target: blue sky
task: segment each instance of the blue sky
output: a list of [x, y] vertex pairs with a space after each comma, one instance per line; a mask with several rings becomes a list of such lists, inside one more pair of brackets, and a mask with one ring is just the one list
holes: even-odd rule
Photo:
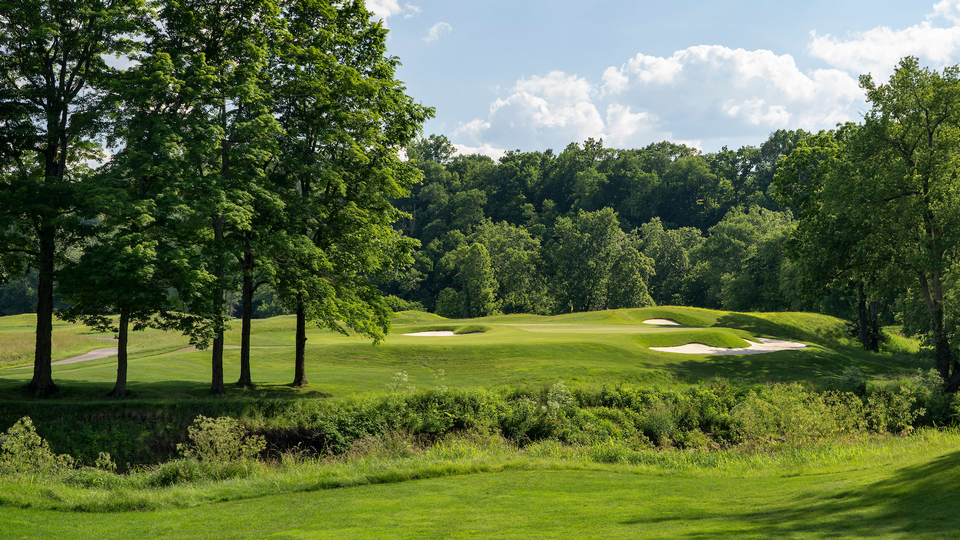
[[936, 68], [960, 63], [960, 0], [893, 1], [889, 0], [811, 0], [803, 2], [763, 2], [751, 0], [693, 1], [535, 1], [367, 0], [367, 6], [389, 27], [388, 51], [403, 63], [397, 74], [415, 100], [436, 108], [436, 117], [425, 125], [424, 134], [445, 134], [464, 153], [478, 152], [497, 157], [505, 150], [558, 150], [589, 137], [603, 138], [606, 147], [635, 148], [663, 140], [686, 143], [710, 153], [726, 146], [759, 145], [776, 129], [830, 129], [838, 122], [859, 120], [865, 107], [857, 76], [865, 72], [885, 81], [902, 55], [918, 56], [922, 64]]

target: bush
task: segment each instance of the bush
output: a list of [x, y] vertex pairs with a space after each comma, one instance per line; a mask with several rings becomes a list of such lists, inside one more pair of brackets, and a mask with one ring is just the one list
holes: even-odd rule
[[839, 388], [843, 391], [850, 392], [858, 396], [864, 396], [866, 392], [866, 378], [860, 369], [856, 367], [849, 367], [842, 373], [839, 383]]
[[248, 436], [244, 427], [235, 419], [229, 417], [209, 418], [200, 414], [188, 429], [191, 444], [180, 444], [176, 447], [184, 458], [202, 462], [227, 463], [251, 460], [257, 457], [267, 446], [262, 436]]
[[59, 476], [73, 468], [75, 462], [71, 456], [63, 454], [59, 455], [52, 452], [47, 442], [38, 435], [29, 417], [23, 417], [1, 436], [2, 444], [0, 448], [0, 474], [7, 476]]

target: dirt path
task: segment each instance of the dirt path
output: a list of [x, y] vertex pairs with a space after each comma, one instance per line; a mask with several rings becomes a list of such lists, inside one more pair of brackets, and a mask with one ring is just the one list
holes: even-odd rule
[[85, 354], [70, 358], [54, 362], [52, 362], [52, 365], [62, 365], [104, 358], [118, 354], [118, 347], [111, 347], [109, 348], [96, 349]]

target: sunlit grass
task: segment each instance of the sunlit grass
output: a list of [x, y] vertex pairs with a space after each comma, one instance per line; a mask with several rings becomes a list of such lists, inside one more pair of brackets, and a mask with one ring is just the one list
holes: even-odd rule
[[[872, 377], [896, 377], [928, 366], [926, 361], [911, 355], [869, 354], [842, 336], [843, 321], [814, 314], [739, 314], [691, 308], [664, 307], [584, 313], [558, 316], [510, 315], [468, 320], [451, 320], [420, 312], [402, 312], [394, 318], [391, 333], [382, 344], [375, 346], [363, 336], [347, 336], [314, 327], [308, 328], [307, 365], [308, 391], [335, 398], [382, 392], [398, 371], [406, 372], [415, 388], [432, 387], [437, 371], [444, 370], [448, 386], [466, 388], [524, 385], [543, 386], [562, 380], [575, 387], [625, 383], [683, 384], [705, 378], [722, 377], [748, 382], [789, 381], [799, 380], [828, 385], [850, 367], [856, 366]], [[190, 349], [188, 341], [177, 333], [148, 330], [131, 334], [128, 388], [139, 398], [202, 395], [210, 383], [210, 352]], [[263, 391], [279, 388], [293, 381], [295, 317], [284, 316], [254, 321], [251, 357], [253, 380]], [[84, 398], [109, 391], [116, 376], [116, 357], [54, 367], [54, 378], [65, 392], [56, 399]], [[762, 336], [812, 342], [810, 349], [745, 356], [682, 355], [648, 350], [649, 346], [670, 346], [693, 342], [726, 347], [744, 347], [744, 340]], [[33, 343], [19, 337], [31, 323], [32, 316], [0, 317], [0, 352], [18, 358], [4, 365], [31, 365]], [[91, 337], [82, 326], [59, 323], [54, 334], [72, 341], [55, 347], [56, 359], [110, 345]], [[239, 321], [233, 321], [226, 337], [224, 381], [228, 384], [239, 378]], [[0, 390], [25, 384], [31, 376], [30, 370], [0, 370]], [[402, 334], [440, 328], [458, 331], [482, 329], [482, 333], [447, 337], [417, 337]], [[670, 318], [687, 326], [665, 327], [642, 324], [648, 318]], [[228, 388], [230, 395], [241, 396], [250, 394]]]

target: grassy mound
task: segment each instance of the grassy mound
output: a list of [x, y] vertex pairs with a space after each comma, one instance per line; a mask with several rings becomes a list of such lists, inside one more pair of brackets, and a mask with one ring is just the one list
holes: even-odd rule
[[671, 347], [694, 343], [701, 343], [712, 347], [733, 348], [749, 347], [749, 343], [744, 339], [752, 339], [753, 335], [746, 331], [722, 328], [675, 331], [667, 333], [651, 333], [630, 335], [630, 338], [639, 345], [646, 348], [655, 347]]

